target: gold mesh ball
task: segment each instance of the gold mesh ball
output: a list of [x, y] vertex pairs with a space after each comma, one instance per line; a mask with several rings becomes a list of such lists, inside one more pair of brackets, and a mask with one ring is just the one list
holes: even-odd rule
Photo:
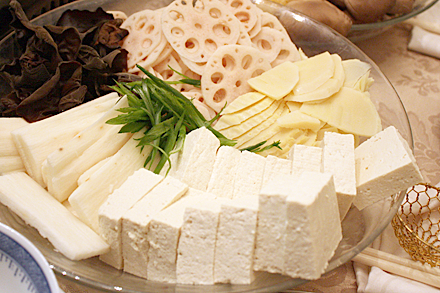
[[440, 266], [440, 196], [440, 189], [426, 184], [418, 184], [408, 190], [403, 202], [392, 222], [395, 234], [398, 239], [400, 244], [411, 257], [414, 260], [429, 264], [433, 267]]

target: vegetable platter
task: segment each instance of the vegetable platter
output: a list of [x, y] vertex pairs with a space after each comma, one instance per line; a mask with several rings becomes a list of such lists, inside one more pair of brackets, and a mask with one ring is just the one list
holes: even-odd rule
[[[8, 225], [21, 233], [26, 237], [42, 252], [59, 276], [73, 281], [83, 286], [105, 291], [116, 292], [275, 292], [292, 288], [306, 281], [298, 278], [291, 278], [282, 275], [260, 272], [254, 282], [245, 285], [227, 284], [205, 285], [188, 285], [150, 281], [116, 269], [102, 262], [96, 257], [78, 261], [71, 260], [59, 252], [34, 229], [24, 223], [22, 219], [9, 210], [6, 206], [0, 205], [0, 221]], [[411, 147], [413, 143], [411, 130], [406, 112], [397, 94], [392, 86], [376, 65], [363, 53], [348, 40], [318, 23], [303, 16], [292, 12], [284, 7], [268, 1], [256, 0], [256, 5], [263, 10], [276, 16], [286, 29], [295, 45], [299, 48], [308, 56], [312, 56], [327, 52], [331, 54], [338, 54], [343, 60], [350, 59], [357, 59], [371, 65], [370, 76], [375, 80], [370, 89], [371, 100], [380, 116], [383, 128], [394, 126], [401, 134]], [[391, 197], [365, 208], [360, 211], [354, 208], [349, 210], [342, 223], [342, 239], [339, 244], [325, 271], [328, 272], [347, 262], [371, 243], [391, 221], [404, 196], [404, 192], [400, 192]], [[39, 25], [53, 24], [66, 9], [95, 10], [100, 7], [107, 11], [123, 11], [127, 16], [144, 9], [157, 9], [169, 5], [171, 1], [152, 0], [146, 1], [133, 0], [123, 1], [107, 0], [85, 1], [80, 0], [53, 10], [35, 19], [33, 23]], [[11, 39], [7, 37], [0, 42], [0, 56], [6, 56], [13, 51]], [[376, 216], [377, 209], [381, 209], [380, 217]]]

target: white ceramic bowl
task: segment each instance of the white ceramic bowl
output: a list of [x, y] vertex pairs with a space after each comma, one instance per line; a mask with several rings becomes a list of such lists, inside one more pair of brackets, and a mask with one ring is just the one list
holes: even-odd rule
[[60, 292], [55, 275], [42, 253], [28, 240], [22, 235], [13, 229], [1, 223], [0, 224], [0, 292], [23, 293], [27, 292], [38, 293], [58, 293]]
[[[168, 284], [148, 281], [115, 269], [94, 258], [81, 261], [71, 261], [56, 251], [48, 241], [40, 236], [37, 231], [26, 224], [6, 207], [0, 204], [0, 222], [6, 223], [30, 239], [45, 256], [57, 274], [84, 287], [89, 287], [109, 292], [205, 292], [277, 292], [292, 288], [305, 282], [305, 280], [293, 279], [279, 275], [263, 273], [250, 285], [236, 285], [220, 284], [211, 286]], [[383, 128], [393, 124], [412, 147], [413, 143], [411, 130], [406, 112], [395, 90], [377, 66], [361, 51], [347, 39], [336, 33], [325, 26], [304, 16], [296, 14], [282, 6], [262, 0], [255, 0], [260, 8], [277, 16], [286, 28], [295, 44], [310, 56], [326, 51], [339, 54], [342, 59], [356, 58], [372, 65], [371, 74], [375, 81], [370, 90], [371, 98], [381, 116]], [[343, 239], [330, 262], [326, 271], [328, 272], [347, 262], [371, 243], [385, 228], [391, 221], [406, 193], [402, 192], [361, 211], [352, 208], [342, 223], [343, 233]], [[35, 19], [34, 23], [41, 25], [55, 22], [65, 9], [83, 9], [94, 10], [100, 6], [107, 10], [119, 10], [124, 12], [128, 15], [143, 9], [156, 9], [168, 4], [172, 0], [78, 0], [43, 15]], [[11, 51], [6, 39], [0, 45], [0, 57]], [[377, 209], [382, 210], [378, 215]]]

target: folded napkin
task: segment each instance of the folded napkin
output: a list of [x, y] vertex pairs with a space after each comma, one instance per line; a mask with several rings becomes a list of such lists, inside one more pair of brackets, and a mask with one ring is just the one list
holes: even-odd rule
[[434, 57], [438, 58], [440, 59], [440, 2], [438, 2], [430, 8], [424, 12], [413, 18], [405, 21], [413, 25], [410, 41], [408, 45], [408, 49], [414, 51]]
[[[369, 267], [361, 263], [357, 263], [355, 258], [354, 266], [358, 288], [358, 293], [396, 293], [394, 292], [404, 293], [409, 292], [440, 293], [440, 289], [418, 282], [392, 274], [385, 272], [377, 267]], [[407, 252], [400, 246], [398, 240], [395, 235], [393, 227], [390, 224], [376, 240], [371, 244], [371, 248], [385, 252], [395, 256], [410, 260], [411, 259]], [[416, 198], [416, 193], [410, 193], [410, 201], [414, 202], [418, 200], [423, 206], [422, 198]], [[439, 201], [430, 201], [429, 208], [433, 210], [438, 209]], [[418, 210], [412, 209], [412, 212], [421, 214], [425, 213], [427, 209], [420, 209]], [[436, 191], [428, 190], [429, 197], [433, 197], [437, 194], [430, 194], [430, 192], [434, 192]], [[440, 188], [440, 183], [435, 186]], [[379, 210], [376, 212], [380, 213], [383, 211]], [[407, 208], [404, 204], [403, 209]]]

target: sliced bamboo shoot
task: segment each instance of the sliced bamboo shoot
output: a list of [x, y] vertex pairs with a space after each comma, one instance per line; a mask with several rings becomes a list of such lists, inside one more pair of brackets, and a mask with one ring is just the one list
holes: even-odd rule
[[370, 137], [382, 130], [380, 117], [374, 105], [369, 97], [368, 93], [361, 92], [350, 88], [343, 87], [340, 91], [328, 99], [320, 103], [304, 103], [299, 110], [304, 113], [319, 119], [345, 132], [362, 136]]
[[12, 131], [25, 126], [29, 124], [27, 121], [22, 118], [14, 117], [1, 117], [0, 120], [0, 157], [7, 156], [18, 156], [19, 154], [11, 135]]
[[24, 172], [12, 172], [0, 177], [0, 202], [9, 208], [20, 217], [29, 225], [37, 229], [39, 233], [50, 241], [55, 248], [68, 258], [74, 260], [79, 260], [88, 258], [108, 252], [109, 248], [108, 244], [96, 233], [88, 227], [67, 210], [65, 206], [56, 200], [42, 187]]

